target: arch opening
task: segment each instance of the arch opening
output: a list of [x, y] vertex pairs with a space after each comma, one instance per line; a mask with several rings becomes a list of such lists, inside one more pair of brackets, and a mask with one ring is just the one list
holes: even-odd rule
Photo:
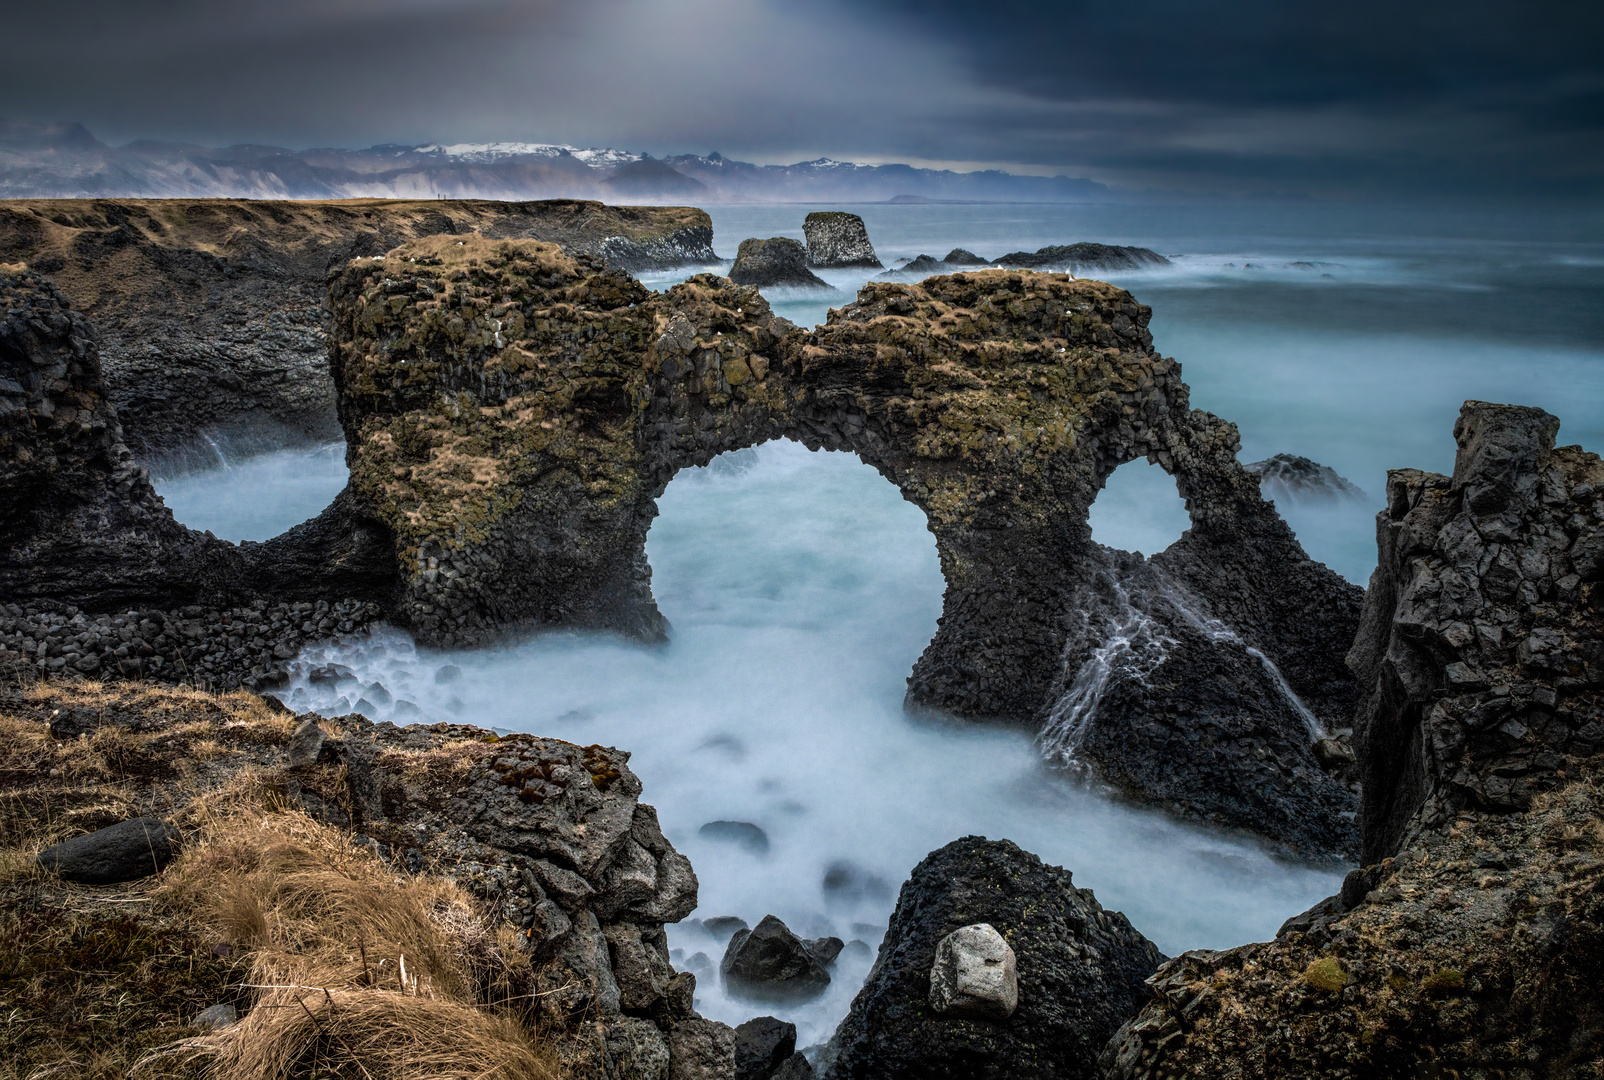
[[1150, 556], [1169, 548], [1191, 525], [1190, 515], [1179, 492], [1176, 479], [1158, 465], [1137, 458], [1117, 467], [1108, 477], [1089, 510], [1088, 521], [1094, 542], [1119, 550], [1135, 552]]
[[198, 531], [209, 531], [219, 538], [233, 542], [269, 540], [322, 513], [345, 486], [350, 475], [345, 462], [346, 446], [342, 441], [311, 448], [285, 448], [242, 458], [228, 453], [227, 446], [213, 446], [216, 454], [212, 467], [152, 478], [152, 483], [178, 523]]

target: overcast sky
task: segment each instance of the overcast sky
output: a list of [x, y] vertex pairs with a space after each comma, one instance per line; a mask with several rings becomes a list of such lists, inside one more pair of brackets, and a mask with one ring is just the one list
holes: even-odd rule
[[1038, 2], [927, 0], [57, 0], [10, 6], [0, 56], [0, 117], [81, 121], [103, 139], [360, 147], [385, 142], [554, 141], [665, 154], [714, 151], [767, 164], [830, 157], [1084, 176], [1129, 189], [1232, 194], [1274, 191], [1344, 196], [1450, 194], [1594, 198], [1604, 194], [1604, 4], [1593, 2], [1170, 0]]

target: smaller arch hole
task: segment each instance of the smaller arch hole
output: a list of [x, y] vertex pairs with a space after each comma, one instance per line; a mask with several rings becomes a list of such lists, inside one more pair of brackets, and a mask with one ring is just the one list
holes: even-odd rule
[[1116, 468], [1091, 506], [1088, 516], [1093, 541], [1116, 549], [1137, 552], [1150, 556], [1164, 550], [1178, 539], [1190, 525], [1190, 519], [1174, 479], [1159, 466], [1138, 458]]

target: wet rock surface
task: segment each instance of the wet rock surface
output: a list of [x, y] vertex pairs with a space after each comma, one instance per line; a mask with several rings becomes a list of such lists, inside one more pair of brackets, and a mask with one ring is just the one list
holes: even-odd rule
[[863, 220], [859, 215], [843, 212], [811, 212], [806, 217], [804, 223], [808, 266], [822, 268], [844, 268], [848, 267], [879, 268], [883, 265], [876, 256]]
[[244, 607], [221, 608], [192, 605], [177, 609], [134, 608], [112, 613], [89, 613], [70, 605], [0, 604], [0, 671], [30, 671], [36, 675], [65, 676], [80, 675], [102, 681], [147, 679], [170, 682], [190, 682], [227, 691], [241, 686], [258, 691], [281, 685], [294, 658], [309, 642], [362, 632], [380, 616], [379, 608], [369, 602], [326, 601], [270, 604], [263, 600]]
[[795, 1053], [797, 1033], [796, 1025], [768, 1016], [754, 1018], [735, 1027], [735, 1080], [770, 1080], [781, 1066]]
[[[1066, 692], [1050, 711], [1037, 741], [1050, 760], [1073, 772], [1085, 772], [1127, 797], [1226, 828], [1264, 836], [1294, 857], [1348, 863], [1358, 857], [1357, 797], [1344, 736], [1336, 737], [1288, 685], [1268, 656], [1211, 614], [1210, 606], [1153, 560], [1104, 548], [1097, 553], [1103, 570], [1078, 597], [1075, 610], [1085, 626], [1077, 653], [1085, 655]], [[1329, 698], [1323, 708], [1332, 722], [1340, 722]], [[1321, 739], [1332, 745], [1323, 759]]]
[[1261, 490], [1269, 497], [1305, 501], [1362, 500], [1366, 498], [1364, 491], [1328, 467], [1301, 456], [1282, 453], [1244, 466], [1248, 471], [1260, 477]]
[[1604, 1066], [1604, 1009], [1594, 975], [1604, 955], [1600, 924], [1604, 877], [1598, 735], [1604, 728], [1595, 535], [1604, 518], [1604, 462], [1577, 447], [1554, 447], [1558, 419], [1537, 409], [1467, 401], [1454, 430], [1458, 453], [1453, 477], [1396, 469], [1389, 476], [1387, 509], [1378, 515], [1379, 559], [1349, 661], [1367, 689], [1354, 734], [1362, 781], [1363, 866], [1349, 875], [1340, 894], [1287, 922], [1274, 942], [1184, 954], [1156, 973], [1151, 1001], [1106, 1048], [1099, 1074], [1112, 1080], [1199, 1074], [1226, 1077], [1477, 1075], [1589, 1076]]
[[338, 438], [334, 388], [327, 369], [326, 271], [356, 256], [379, 254], [408, 238], [441, 233], [476, 233], [544, 239], [628, 270], [714, 263], [711, 221], [703, 211], [680, 207], [613, 207], [577, 200], [514, 203], [450, 200], [358, 200], [346, 202], [106, 199], [13, 201], [0, 208], [0, 247], [82, 299], [102, 336], [108, 389], [133, 452], [146, 463], [161, 460], [167, 467], [214, 460], [202, 432], [243, 450]]
[[[841, 1078], [1089, 1077], [1107, 1039], [1147, 1000], [1145, 981], [1163, 959], [1155, 947], [1132, 928], [1122, 914], [1104, 911], [1089, 891], [1075, 888], [1068, 872], [1048, 865], [1009, 842], [970, 837], [952, 843], [923, 859], [903, 888], [875, 966], [825, 1053], [831, 1060], [822, 1075]], [[1018, 1007], [1005, 1019], [978, 1019], [938, 1012], [931, 1006], [931, 973], [943, 938], [977, 922], [992, 925], [1017, 956]]]
[[774, 915], [767, 915], [751, 930], [739, 929], [731, 938], [720, 966], [720, 975], [731, 994], [753, 1001], [798, 1001], [817, 996], [829, 985], [831, 978], [826, 966], [840, 952], [840, 939], [823, 939], [834, 943], [833, 952], [820, 943], [803, 941]]
[[831, 286], [808, 270], [807, 250], [797, 240], [781, 237], [765, 239], [748, 239], [742, 241], [729, 277], [735, 284], [763, 287], [801, 287], [826, 289]]

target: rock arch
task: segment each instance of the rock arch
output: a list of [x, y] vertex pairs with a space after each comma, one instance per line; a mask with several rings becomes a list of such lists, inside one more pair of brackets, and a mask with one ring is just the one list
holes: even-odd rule
[[[11, 313], [0, 330], [0, 375], [17, 385], [0, 423], [0, 492], [22, 506], [0, 529], [0, 597], [71, 602], [99, 612], [146, 602], [169, 605], [341, 599], [377, 604], [428, 643], [467, 646], [519, 628], [577, 627], [657, 640], [667, 629], [652, 597], [644, 544], [657, 499], [677, 470], [778, 436], [859, 455], [925, 512], [947, 584], [938, 629], [907, 681], [910, 706], [1030, 725], [1046, 740], [1073, 718], [1079, 691], [1136, 612], [1161, 630], [1159, 663], [1104, 682], [1115, 690], [1079, 757], [1126, 792], [1317, 855], [1351, 852], [1353, 794], [1324, 771], [1311, 750], [1311, 731], [1343, 724], [1355, 711], [1354, 683], [1342, 660], [1356, 630], [1362, 592], [1307, 556], [1236, 457], [1235, 427], [1190, 407], [1178, 364], [1152, 351], [1146, 309], [1113, 285], [1025, 271], [960, 273], [911, 284], [875, 282], [811, 333], [774, 316], [757, 290], [704, 274], [656, 295], [625, 274], [543, 242], [436, 236], [352, 262], [330, 280], [331, 363], [352, 480], [323, 515], [263, 544], [231, 545], [176, 525], [124, 448], [103, 388], [93, 331], [48, 285], [30, 277], [4, 282]], [[1147, 560], [1092, 543], [1086, 512], [1111, 470], [1142, 455], [1174, 475], [1193, 525], [1172, 547]]]
[[1175, 476], [1194, 525], [1163, 558], [1168, 571], [1241, 620], [1299, 688], [1337, 712], [1351, 704], [1334, 635], [1357, 613], [1357, 591], [1308, 558], [1236, 459], [1235, 427], [1190, 407], [1179, 364], [1152, 351], [1147, 309], [1115, 286], [1053, 274], [989, 271], [934, 277], [916, 285], [877, 281], [811, 333], [774, 316], [758, 291], [706, 274], [654, 295], [631, 278], [537, 242], [441, 237], [407, 243], [381, 259], [357, 259], [330, 282], [335, 328], [331, 354], [353, 475], [343, 514], [395, 539], [397, 617], [434, 644], [470, 644], [515, 627], [567, 625], [658, 639], [666, 629], [652, 598], [643, 542], [659, 496], [677, 470], [778, 436], [859, 455], [926, 513], [947, 582], [940, 628], [910, 677], [909, 702], [971, 717], [1037, 720], [1073, 673], [1076, 599], [1108, 560], [1091, 541], [1086, 511], [1112, 469], [1143, 455]]

